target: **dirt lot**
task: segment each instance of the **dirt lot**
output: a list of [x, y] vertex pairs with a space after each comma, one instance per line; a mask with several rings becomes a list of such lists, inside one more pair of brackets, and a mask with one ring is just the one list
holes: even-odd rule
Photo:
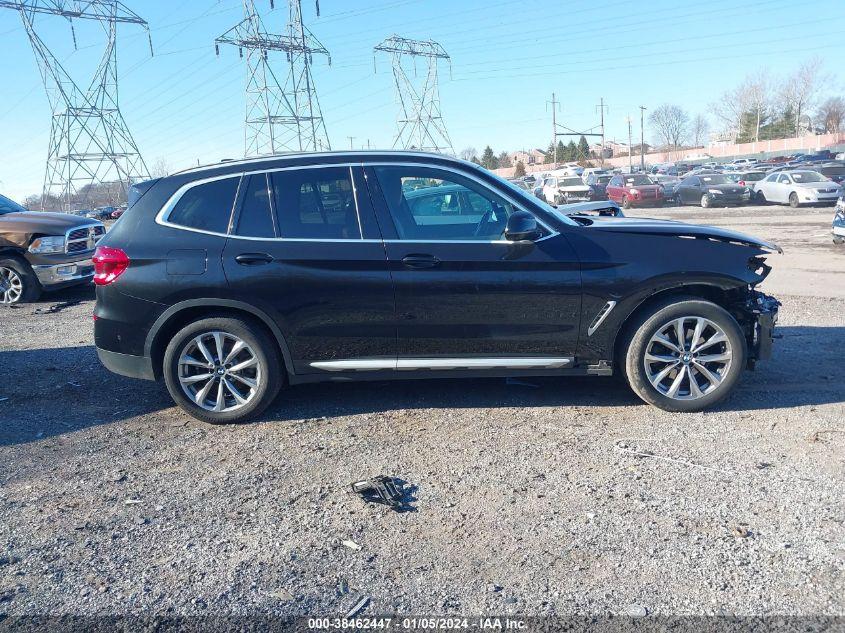
[[[92, 345], [90, 288], [50, 296], [38, 304], [0, 312], [0, 440], [0, 614], [343, 614], [364, 595], [372, 598], [364, 613], [626, 614], [630, 609], [673, 614], [845, 614], [845, 416], [842, 353], [845, 341], [845, 248], [834, 248], [829, 237], [831, 210], [685, 208], [633, 214], [689, 219], [734, 228], [776, 241], [785, 247], [765, 288], [784, 302], [775, 358], [746, 375], [737, 393], [719, 409], [703, 414], [673, 415], [645, 406], [614, 379], [538, 380], [520, 386], [497, 380], [318, 385], [287, 390], [260, 423], [215, 428], [192, 420], [173, 407], [163, 386], [114, 377], [99, 365]], [[366, 505], [348, 493], [349, 481], [382, 473], [399, 477], [412, 486], [415, 511], [403, 513]]]

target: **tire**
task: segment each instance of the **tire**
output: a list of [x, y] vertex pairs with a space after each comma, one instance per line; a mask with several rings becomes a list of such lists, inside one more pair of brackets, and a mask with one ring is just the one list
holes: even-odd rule
[[709, 197], [707, 194], [703, 194], [701, 198], [700, 203], [702, 208], [708, 208], [711, 206]]
[[35, 302], [40, 296], [43, 290], [37, 277], [28, 263], [17, 258], [1, 258], [0, 263], [0, 305], [12, 305]]
[[800, 202], [798, 196], [795, 192], [792, 192], [789, 197], [789, 206], [794, 209], [799, 207], [800, 206]]
[[834, 236], [833, 239], [833, 243], [836, 245], [840, 245], [844, 243], [845, 243], [845, 238], [844, 238], [840, 236]]
[[[240, 423], [260, 415], [276, 397], [282, 384], [282, 363], [276, 343], [258, 326], [249, 320], [229, 317], [210, 317], [188, 324], [172, 338], [165, 351], [162, 370], [167, 388], [174, 401], [189, 414], [199, 420], [213, 424]], [[189, 380], [202, 375], [204, 371], [213, 377], [207, 380]], [[202, 362], [179, 363], [183, 355]], [[239, 352], [231, 357], [238, 342], [245, 344]], [[217, 334], [221, 338], [223, 353], [218, 353]], [[216, 411], [212, 401], [219, 406], [222, 385], [222, 407]], [[231, 372], [240, 365], [246, 365], [241, 371]], [[198, 338], [203, 345], [197, 345]], [[198, 403], [202, 396], [202, 406]]]
[[674, 199], [676, 204], [680, 207], [685, 206], [685, 203], [682, 197], [679, 193], [676, 193], [675, 197]]
[[627, 195], [623, 195], [622, 200], [622, 205], [621, 203], [622, 208], [627, 210], [631, 208], [631, 204], [629, 199]]
[[764, 205], [768, 203], [767, 202], [765, 195], [762, 191], [757, 191], [755, 194], [755, 202], [760, 205]]
[[[745, 337], [736, 320], [725, 310], [712, 302], [692, 297], [675, 297], [659, 304], [639, 318], [628, 331], [630, 339], [625, 347], [624, 368], [629, 387], [644, 401], [666, 411], [675, 412], [697, 412], [712, 406], [727, 397], [734, 389], [744, 368], [747, 354]], [[678, 341], [676, 323], [682, 319], [686, 352], [675, 353], [670, 346], [665, 346], [654, 338], [666, 331], [665, 340], [676, 345]], [[691, 340], [699, 323], [703, 324], [698, 342], [700, 351], [696, 350]], [[657, 360], [650, 362], [646, 356], [648, 351], [651, 358], [678, 358], [669, 362]], [[711, 360], [700, 362], [694, 359], [707, 357]], [[724, 342], [718, 342], [718, 335], [724, 336]], [[715, 338], [717, 342], [707, 345], [707, 341]], [[727, 356], [729, 360], [713, 360]], [[695, 388], [690, 382], [695, 379]], [[677, 390], [672, 393], [677, 381]]]

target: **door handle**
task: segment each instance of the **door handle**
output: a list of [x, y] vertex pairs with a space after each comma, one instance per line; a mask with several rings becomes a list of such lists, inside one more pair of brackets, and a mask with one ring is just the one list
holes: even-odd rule
[[430, 255], [425, 255], [411, 254], [413, 255], [408, 255], [402, 259], [402, 262], [405, 267], [413, 269], [427, 269], [434, 268], [440, 265], [441, 261], [437, 257]]
[[266, 253], [244, 253], [235, 257], [235, 261], [239, 264], [248, 266], [266, 264], [271, 262], [275, 259], [270, 255]]

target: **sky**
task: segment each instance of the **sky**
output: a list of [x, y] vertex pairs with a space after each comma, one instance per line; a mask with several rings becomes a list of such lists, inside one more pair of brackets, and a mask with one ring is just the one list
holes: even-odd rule
[[[845, 65], [845, 50], [841, 38], [845, 23], [842, 0], [709, 0], [705, 3], [647, 0], [320, 0], [321, 15], [317, 17], [314, 0], [302, 0], [305, 23], [331, 53], [332, 64], [315, 57], [313, 74], [332, 148], [363, 147], [390, 148], [395, 136], [397, 110], [389, 59], [380, 57], [374, 67], [373, 46], [392, 35], [438, 41], [452, 58], [440, 67], [441, 110], [456, 153], [469, 146], [482, 150], [488, 143], [497, 152], [548, 146], [552, 132], [550, 99], [554, 91], [560, 104], [557, 121], [575, 131], [598, 126], [600, 98], [605, 100], [606, 138], [627, 141], [627, 117], [632, 117], [635, 140], [639, 135], [639, 105], [652, 109], [666, 102], [680, 105], [692, 115], [705, 114], [716, 128], [709, 106], [719, 94], [763, 66], [784, 77], [808, 57], [820, 56], [829, 75], [821, 96], [845, 94], [838, 70]], [[155, 56], [151, 56], [144, 29], [131, 24], [118, 27], [118, 64], [121, 111], [148, 165], [163, 161], [173, 170], [244, 155], [244, 64], [234, 47], [223, 47], [216, 57], [213, 40], [244, 18], [241, 0], [123, 0], [149, 23]], [[51, 113], [30, 42], [16, 11], [0, 9], [0, 68], [4, 89], [0, 104], [0, 192], [18, 200], [42, 191]], [[83, 88], [94, 72], [105, 37], [96, 23], [75, 21], [76, 51], [67, 20], [43, 15], [35, 22], [40, 36]], [[282, 33], [286, 19], [286, 1], [254, 0], [268, 30]]]

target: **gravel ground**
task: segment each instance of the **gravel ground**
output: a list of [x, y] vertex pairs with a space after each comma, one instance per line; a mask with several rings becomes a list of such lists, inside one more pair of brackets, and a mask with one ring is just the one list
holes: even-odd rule
[[[614, 379], [533, 380], [527, 385], [488, 380], [310, 385], [287, 390], [259, 423], [217, 428], [194, 421], [174, 408], [163, 386], [115, 377], [99, 366], [91, 339], [92, 290], [85, 288], [48, 296], [39, 304], [0, 311], [0, 441], [0, 614], [166, 614], [284, 615], [343, 614], [364, 595], [372, 599], [364, 613], [606, 614], [627, 612], [632, 604], [665, 614], [845, 614], [845, 413], [841, 353], [845, 338], [842, 253], [824, 244], [831, 210], [805, 212], [806, 231], [779, 226], [798, 213], [770, 208], [754, 210], [662, 210], [659, 215], [757, 227], [743, 229], [780, 242], [788, 252], [767, 284], [784, 302], [775, 358], [745, 376], [736, 394], [716, 411], [686, 415], [669, 414], [644, 405]], [[402, 513], [366, 504], [348, 492], [350, 481], [383, 473], [403, 479], [411, 490], [413, 511]], [[817, 279], [820, 274], [835, 276], [838, 286], [825, 297]]]

